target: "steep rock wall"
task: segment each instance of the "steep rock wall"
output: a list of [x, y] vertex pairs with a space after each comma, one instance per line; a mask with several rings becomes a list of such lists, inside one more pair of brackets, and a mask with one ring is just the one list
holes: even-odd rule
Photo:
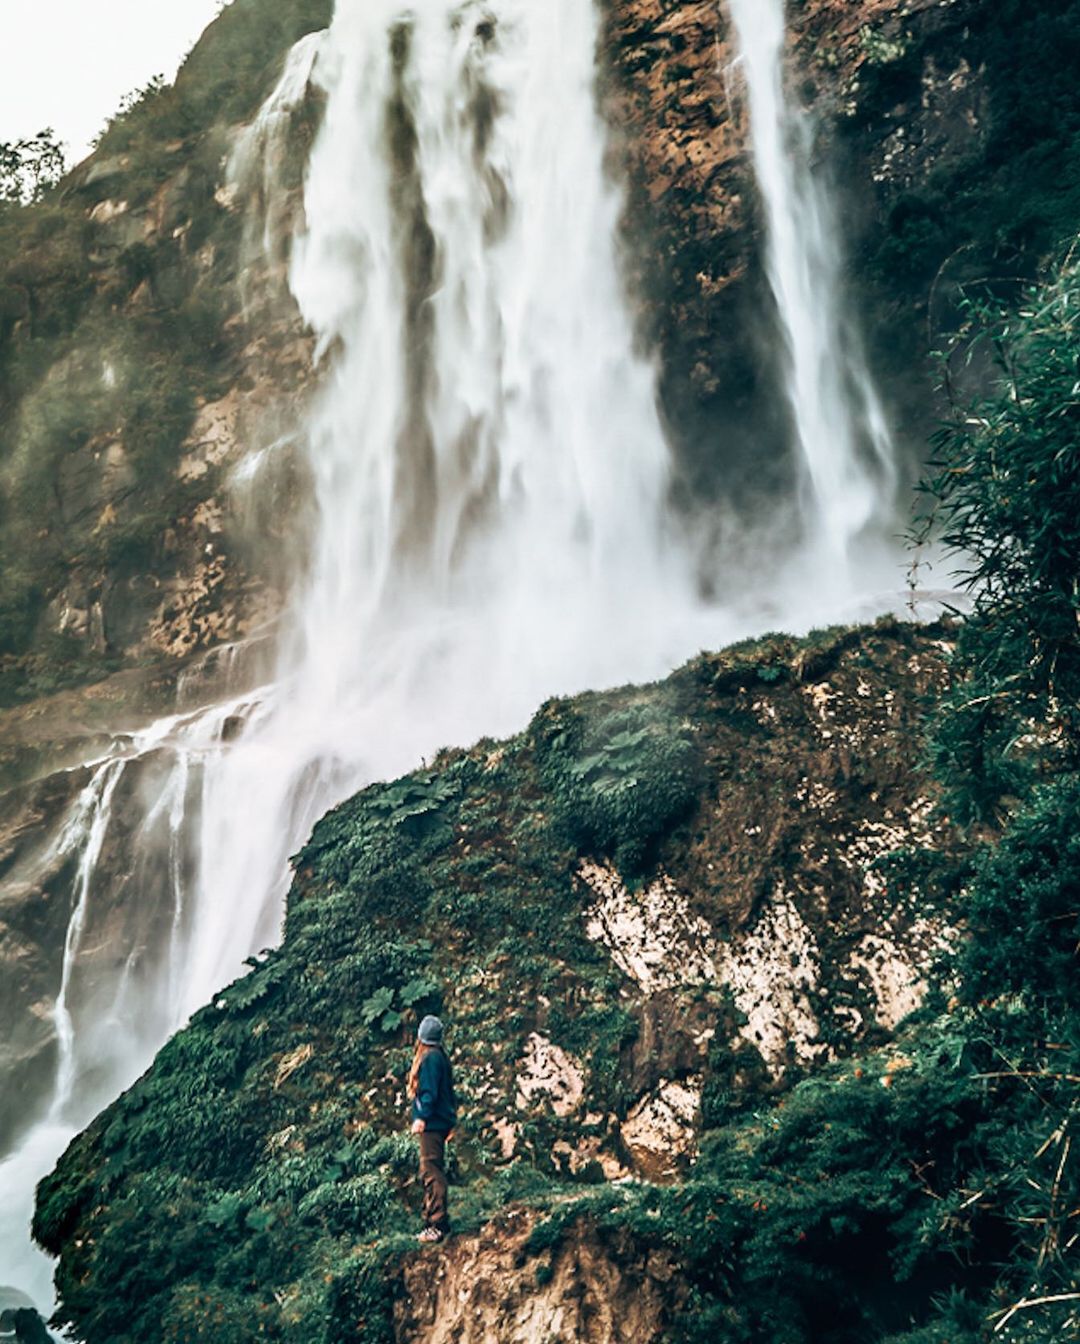
[[[38, 205], [0, 207], [0, 467], [6, 501], [0, 517], [0, 707], [149, 662], [167, 666], [226, 641], [242, 639], [275, 613], [280, 575], [271, 558], [289, 536], [287, 511], [274, 507], [258, 521], [277, 530], [276, 547], [262, 547], [255, 564], [231, 475], [241, 457], [295, 430], [297, 399], [310, 376], [310, 354], [296, 316], [249, 247], [261, 203], [251, 182], [238, 183], [233, 156], [241, 124], [253, 116], [275, 79], [288, 44], [330, 16], [323, 0], [240, 0], [210, 27], [170, 89], [151, 86], [109, 125], [97, 150]], [[313, 105], [291, 125], [291, 170], [274, 183], [284, 206], [294, 197], [319, 109]]]
[[[818, 167], [832, 176], [839, 197], [852, 309], [859, 315], [909, 469], [920, 459], [937, 414], [930, 354], [958, 324], [956, 304], [965, 283], [1015, 284], [1073, 236], [1080, 214], [1073, 162], [1076, 5], [1060, 0], [1037, 13], [1015, 3], [987, 7], [970, 0], [807, 0], [788, 5], [791, 91], [818, 121]], [[747, 119], [731, 29], [724, 6], [711, 0], [606, 0], [607, 103], [619, 160], [629, 168], [628, 248], [636, 286], [648, 299], [642, 335], [660, 347], [664, 406], [683, 453], [686, 495], [711, 497], [737, 486], [746, 505], [766, 499], [787, 477], [783, 399], [778, 397], [775, 326], [760, 253], [760, 212], [747, 151]]]
[[[4, 1009], [17, 1024], [7, 1065], [14, 1080], [45, 1079], [54, 1043], [49, 1021], [72, 896], [70, 864], [41, 861], [56, 819], [84, 779], [77, 769], [109, 735], [133, 730], [183, 697], [210, 699], [229, 674], [252, 680], [291, 564], [306, 490], [289, 447], [311, 386], [310, 345], [282, 285], [284, 256], [260, 248], [264, 211], [295, 218], [301, 167], [320, 113], [314, 100], [297, 113], [275, 185], [238, 179], [233, 152], [277, 76], [290, 42], [328, 22], [329, 0], [237, 0], [206, 33], [173, 89], [146, 95], [47, 203], [0, 216], [0, 466], [10, 501], [0, 520], [0, 784], [4, 822], [0, 909], [14, 973], [4, 977]], [[1076, 216], [1068, 156], [1076, 87], [1066, 33], [1074, 8], [1063, 0], [1030, 12], [1010, 1], [990, 8], [961, 0], [866, 0], [858, 5], [811, 1], [790, 7], [793, 86], [820, 117], [821, 158], [833, 166], [850, 235], [851, 287], [905, 442], [918, 447], [934, 410], [923, 355], [953, 317], [957, 281], [1004, 268], [1022, 274]], [[640, 302], [641, 338], [659, 351], [663, 403], [680, 458], [679, 497], [690, 508], [760, 503], [786, 482], [785, 431], [738, 77], [723, 7], [689, 0], [608, 0], [600, 58], [602, 100], [613, 131], [612, 168], [627, 175], [627, 274]], [[110, 927], [151, 928], [154, 916], [124, 912], [135, 884], [118, 857]], [[264, 487], [250, 495], [235, 487], [238, 463], [267, 448]], [[1054, 117], [1039, 115], [1032, 89], [1045, 87]], [[220, 651], [243, 647], [239, 662]]]
[[[166, 666], [264, 627], [278, 607], [294, 509], [303, 493], [287, 450], [274, 454], [280, 473], [264, 490], [237, 495], [229, 481], [244, 454], [289, 440], [310, 383], [310, 347], [280, 284], [283, 257], [261, 249], [266, 209], [279, 228], [290, 216], [319, 111], [314, 101], [297, 114], [274, 180], [238, 179], [232, 151], [278, 74], [289, 43], [329, 21], [331, 0], [243, 0], [230, 6], [196, 47], [173, 89], [149, 92], [109, 128], [98, 150], [43, 204], [0, 214], [0, 466], [11, 502], [0, 520], [0, 700], [23, 700], [148, 659]], [[1076, 0], [1056, 0], [1036, 13], [1013, 0], [991, 8], [965, 0], [810, 0], [789, 6], [792, 94], [819, 118], [819, 164], [835, 178], [847, 240], [851, 307], [858, 311], [909, 463], [917, 461], [936, 413], [926, 355], [955, 324], [958, 286], [974, 278], [1026, 275], [1072, 231], [1080, 210], [1069, 162], [1080, 97], [1069, 36]], [[717, 500], [758, 503], [791, 483], [783, 398], [777, 395], [776, 331], [762, 270], [758, 205], [747, 153], [747, 117], [726, 9], [711, 0], [604, 0], [599, 83], [612, 134], [612, 166], [629, 180], [625, 231], [629, 282], [640, 298], [641, 339], [659, 351], [663, 405], [679, 455], [681, 502], [707, 511]]]

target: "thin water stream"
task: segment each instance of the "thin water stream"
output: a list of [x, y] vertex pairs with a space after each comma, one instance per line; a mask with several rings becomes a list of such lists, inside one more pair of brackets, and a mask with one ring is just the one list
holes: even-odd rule
[[[74, 804], [60, 839], [79, 860], [54, 1017], [61, 1058], [51, 1107], [0, 1171], [0, 1278], [50, 1305], [49, 1265], [27, 1242], [32, 1189], [74, 1131], [146, 1065], [164, 1038], [242, 969], [243, 958], [278, 939], [288, 862], [322, 813], [365, 782], [410, 769], [441, 746], [517, 729], [546, 696], [658, 676], [688, 656], [766, 626], [811, 624], [822, 587], [832, 603], [854, 597], [846, 558], [885, 507], [887, 439], [872, 438], [878, 465], [866, 468], [858, 437], [805, 389], [826, 376], [831, 308], [805, 278], [808, 269], [828, 288], [837, 278], [817, 253], [800, 254], [788, 215], [808, 208], [781, 166], [786, 153], [773, 0], [733, 0], [744, 44], [758, 167], [768, 208], [774, 285], [788, 340], [793, 412], [806, 465], [806, 554], [789, 593], [754, 593], [752, 583], [731, 607], [703, 602], [696, 557], [668, 501], [671, 462], [656, 407], [655, 369], [637, 350], [616, 260], [620, 194], [604, 172], [604, 132], [593, 97], [598, 23], [592, 0], [426, 0], [339, 0], [331, 29], [294, 47], [280, 82], [238, 150], [237, 162], [257, 160], [251, 237], [276, 258], [291, 254], [290, 288], [315, 337], [323, 374], [305, 431], [315, 521], [279, 636], [275, 674], [263, 687], [206, 708], [181, 711], [114, 745]], [[307, 168], [303, 232], [288, 245], [274, 191], [288, 111], [316, 84], [325, 96], [325, 116]], [[115, 947], [113, 979], [90, 986], [83, 951], [105, 929], [115, 938], [116, 901], [104, 897], [119, 880], [132, 899], [160, 905], [156, 938]], [[869, 383], [853, 367], [827, 384], [862, 426], [878, 427]], [[118, 832], [117, 810], [125, 814], [120, 870], [101, 859]]]
[[894, 560], [882, 543], [895, 511], [896, 472], [895, 451], [886, 417], [863, 353], [860, 335], [844, 302], [842, 239], [835, 203], [819, 165], [815, 169], [814, 122], [789, 93], [785, 83], [787, 30], [785, 0], [725, 0], [740, 48], [734, 73], [742, 77], [749, 109], [753, 163], [764, 216], [768, 276], [776, 304], [778, 344], [801, 475], [800, 508], [809, 549], [821, 580], [842, 594], [856, 586], [868, 563], [887, 568]]

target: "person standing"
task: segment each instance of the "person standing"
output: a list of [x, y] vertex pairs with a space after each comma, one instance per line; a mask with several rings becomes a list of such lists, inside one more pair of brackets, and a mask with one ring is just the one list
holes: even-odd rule
[[412, 1102], [412, 1132], [418, 1136], [421, 1179], [424, 1191], [423, 1210], [424, 1228], [418, 1239], [426, 1243], [439, 1243], [449, 1234], [448, 1191], [445, 1162], [445, 1146], [456, 1124], [456, 1102], [451, 1064], [443, 1046], [443, 1024], [436, 1016], [428, 1015], [420, 1022], [408, 1083], [408, 1092]]

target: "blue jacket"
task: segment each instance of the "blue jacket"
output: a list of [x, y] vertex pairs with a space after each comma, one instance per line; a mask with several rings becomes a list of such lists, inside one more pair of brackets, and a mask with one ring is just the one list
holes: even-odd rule
[[424, 1120], [426, 1132], [447, 1134], [456, 1126], [456, 1104], [451, 1067], [448, 1059], [441, 1047], [429, 1051], [422, 1060], [419, 1069], [417, 1093], [412, 1105], [412, 1120]]

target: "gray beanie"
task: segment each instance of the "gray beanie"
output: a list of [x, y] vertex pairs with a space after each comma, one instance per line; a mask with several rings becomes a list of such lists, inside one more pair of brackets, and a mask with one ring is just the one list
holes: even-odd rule
[[426, 1015], [420, 1023], [418, 1030], [418, 1039], [422, 1044], [431, 1045], [440, 1045], [443, 1037], [443, 1025], [439, 1018], [432, 1015]]

